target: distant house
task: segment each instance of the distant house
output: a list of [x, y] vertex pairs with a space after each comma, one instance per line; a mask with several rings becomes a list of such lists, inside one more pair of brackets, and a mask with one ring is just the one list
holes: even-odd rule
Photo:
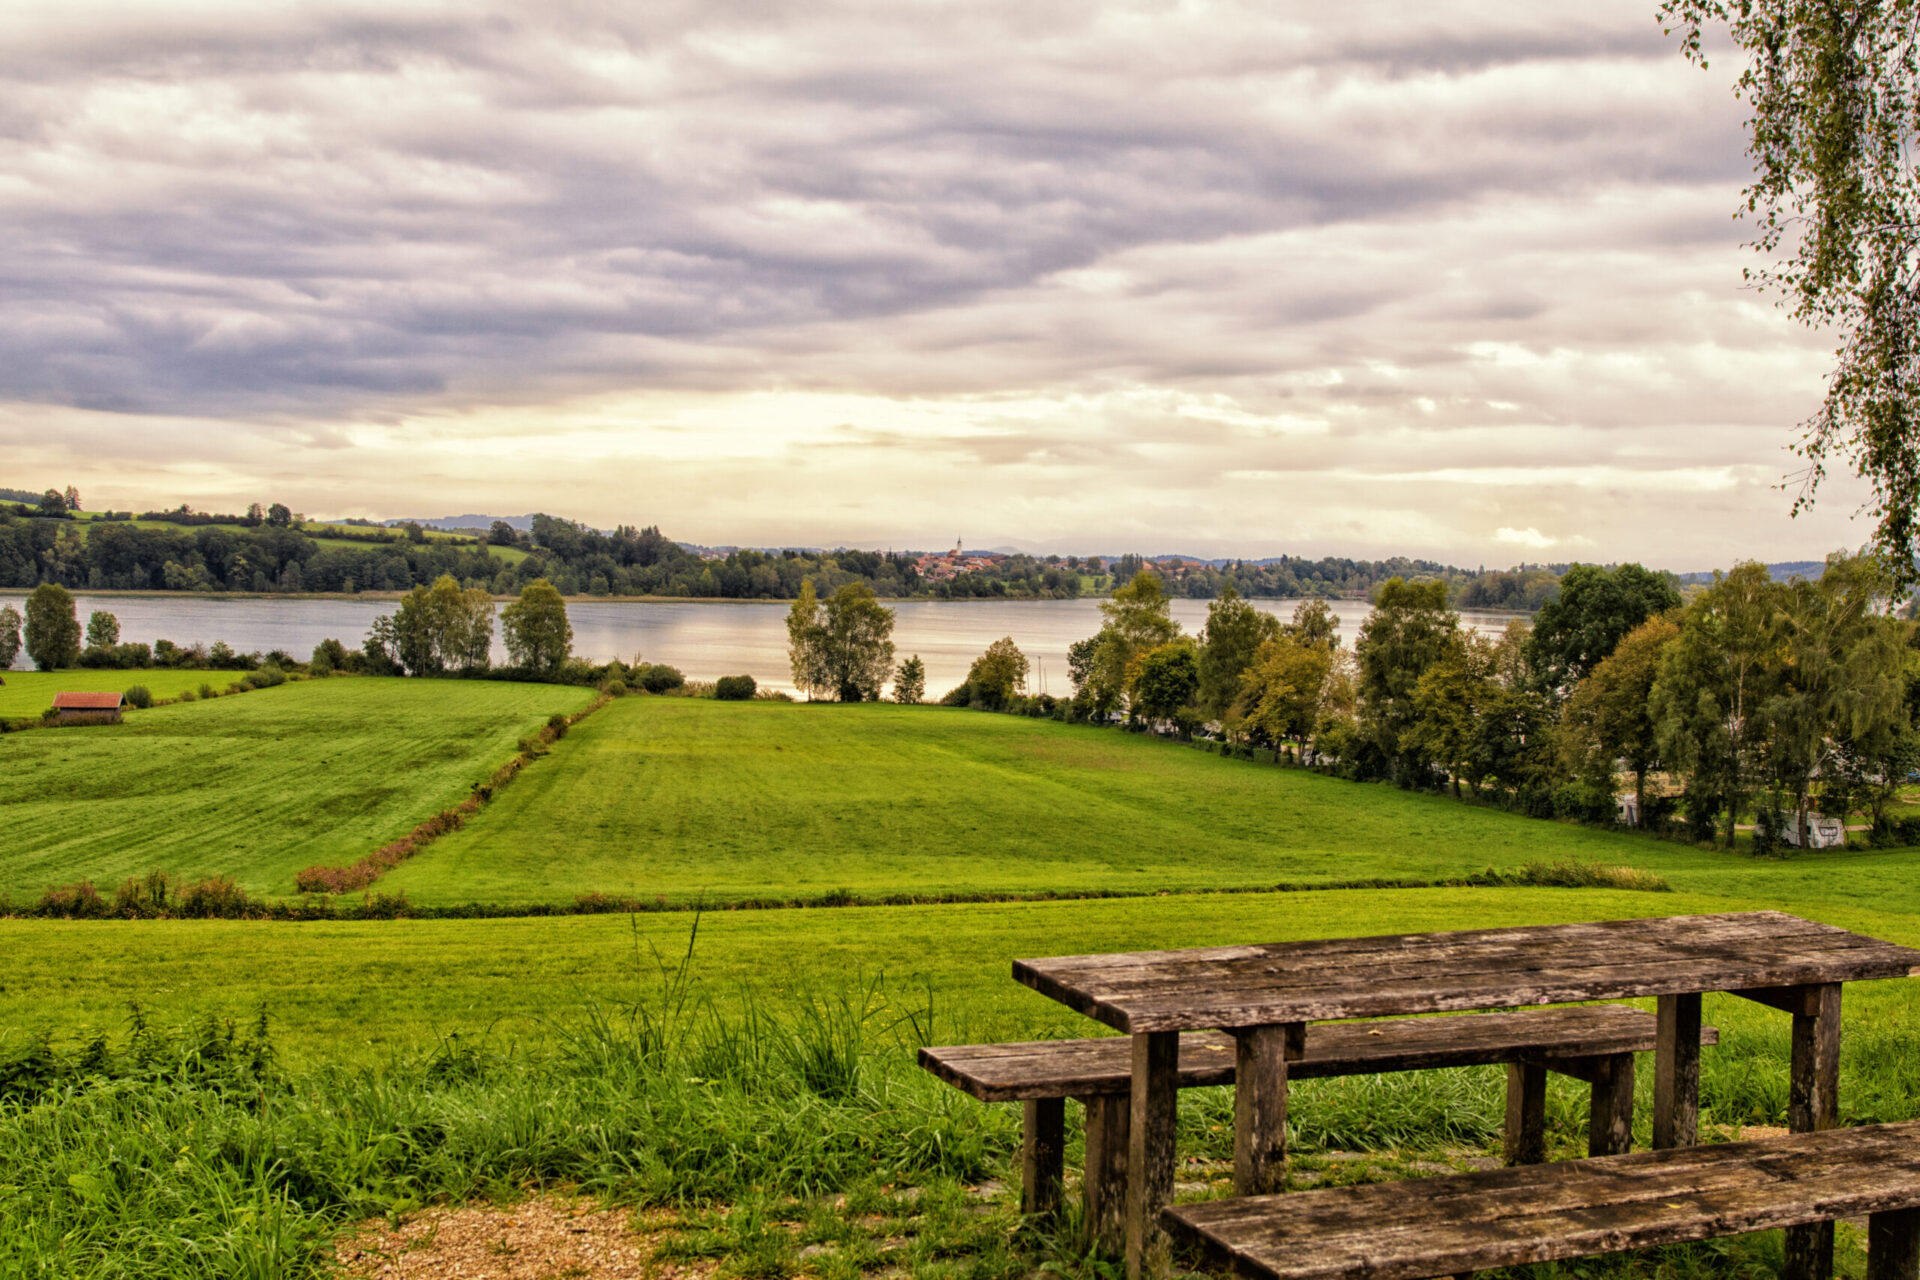
[[116, 723], [121, 721], [125, 695], [117, 692], [63, 692], [55, 695], [53, 708], [62, 722], [84, 720]]

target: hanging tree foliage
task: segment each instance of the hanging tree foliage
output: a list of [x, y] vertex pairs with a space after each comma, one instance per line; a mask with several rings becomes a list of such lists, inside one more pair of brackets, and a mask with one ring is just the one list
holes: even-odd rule
[[1910, 0], [1664, 0], [1660, 12], [1669, 32], [1679, 32], [1687, 57], [1704, 68], [1703, 29], [1724, 26], [1749, 61], [1735, 88], [1749, 106], [1749, 151], [1756, 168], [1741, 214], [1757, 227], [1753, 246], [1771, 261], [1746, 276], [1777, 294], [1799, 320], [1837, 333], [1839, 342], [1825, 397], [1795, 448], [1807, 461], [1793, 513], [1811, 506], [1830, 461], [1843, 460], [1872, 485], [1871, 513], [1879, 520], [1874, 540], [1903, 586], [1914, 585], [1920, 541], [1920, 188], [1910, 147], [1920, 123], [1920, 5]]

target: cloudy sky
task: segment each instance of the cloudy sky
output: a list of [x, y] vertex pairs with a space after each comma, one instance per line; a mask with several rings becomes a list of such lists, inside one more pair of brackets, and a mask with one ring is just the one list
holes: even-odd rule
[[1642, 0], [1579, 3], [838, 3], [273, 3], [268, 0], [14, 0], [0, 44], [0, 485], [77, 484], [93, 506], [280, 501], [317, 516], [553, 511], [601, 525], [654, 522], [686, 541], [926, 546], [1013, 543], [1049, 550], [1434, 556], [1463, 564], [1633, 558], [1676, 570], [1819, 554], [1864, 540], [1857, 485], [1832, 481], [1814, 515], [1789, 520], [1788, 444], [1817, 399], [1832, 340], [1800, 331], [1740, 280], [1754, 260], [1732, 215], [1747, 170], [1731, 60], [1690, 68]]

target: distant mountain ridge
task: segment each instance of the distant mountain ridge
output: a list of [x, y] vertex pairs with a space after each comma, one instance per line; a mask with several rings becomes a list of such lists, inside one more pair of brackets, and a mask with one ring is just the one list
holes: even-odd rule
[[[1825, 559], [1772, 563], [1765, 566], [1774, 581], [1788, 582], [1819, 577], [1826, 567]], [[1682, 584], [1710, 584], [1716, 572], [1724, 573], [1725, 569], [1685, 573], [1675, 575]]]
[[533, 513], [514, 516], [505, 516], [468, 513], [460, 515], [431, 518], [401, 518], [382, 521], [387, 527], [398, 527], [411, 523], [417, 523], [423, 527], [445, 531], [458, 530], [488, 530], [495, 521], [504, 522], [519, 532], [531, 532]]

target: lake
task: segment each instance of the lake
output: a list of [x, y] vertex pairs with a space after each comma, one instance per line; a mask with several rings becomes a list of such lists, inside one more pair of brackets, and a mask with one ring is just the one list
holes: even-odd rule
[[[595, 661], [644, 659], [676, 666], [692, 679], [709, 680], [728, 674], [751, 674], [765, 687], [793, 691], [786, 655], [786, 602], [667, 603], [575, 600], [568, 605], [577, 654]], [[158, 596], [93, 596], [75, 593], [81, 623], [99, 608], [118, 616], [123, 641], [151, 642], [162, 637], [182, 645], [223, 641], [241, 652], [279, 649], [304, 658], [320, 640], [332, 636], [356, 648], [375, 618], [396, 608], [392, 599]], [[1071, 695], [1067, 647], [1100, 629], [1099, 600], [1063, 601], [919, 601], [890, 603], [896, 614], [894, 637], [897, 660], [917, 653], [926, 665], [928, 697], [936, 697], [962, 682], [972, 661], [994, 640], [1009, 635], [1033, 663], [1028, 687], [1034, 692]], [[1365, 601], [1331, 601], [1344, 643], [1350, 644], [1372, 607]], [[1208, 601], [1176, 599], [1171, 612], [1187, 633], [1197, 634], [1205, 623]], [[1463, 612], [1463, 623], [1480, 630], [1500, 630], [1513, 615]], [[1255, 606], [1289, 620], [1299, 600], [1254, 600]], [[496, 638], [494, 660], [504, 662], [506, 654]], [[24, 593], [8, 592], [0, 600], [18, 603]], [[23, 653], [15, 666], [28, 666]]]

